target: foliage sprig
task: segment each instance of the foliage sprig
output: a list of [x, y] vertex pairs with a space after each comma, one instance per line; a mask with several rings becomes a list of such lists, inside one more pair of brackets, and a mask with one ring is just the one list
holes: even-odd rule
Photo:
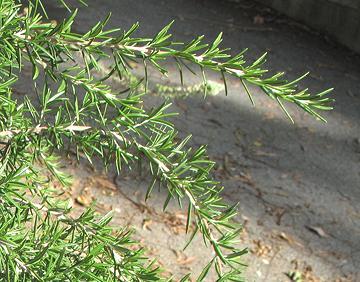
[[[266, 95], [278, 102], [290, 119], [282, 101], [292, 102], [315, 117], [323, 119], [316, 110], [329, 110], [331, 99], [325, 96], [331, 89], [312, 96], [307, 89], [299, 90], [296, 84], [306, 76], [289, 82], [283, 79], [283, 72], [265, 78], [265, 54], [251, 64], [245, 62], [244, 51], [232, 57], [227, 49], [221, 49], [222, 33], [210, 44], [206, 44], [202, 35], [186, 44], [171, 41], [170, 23], [151, 38], [133, 37], [140, 25], [135, 24], [128, 30], [106, 29], [110, 16], [93, 26], [88, 32], [81, 34], [72, 30], [78, 10], [73, 10], [68, 18], [59, 23], [52, 22], [41, 16], [44, 7], [39, 0], [27, 1], [26, 9], [14, 0], [1, 0], [0, 5], [0, 158], [0, 200], [2, 204], [0, 208], [0, 278], [9, 281], [29, 280], [46, 281], [82, 280], [97, 281], [145, 281], [161, 279], [160, 270], [144, 258], [143, 249], [132, 250], [129, 230], [109, 228], [110, 214], [98, 219], [91, 208], [76, 218], [71, 216], [68, 202], [62, 199], [50, 180], [57, 179], [64, 187], [70, 183], [70, 177], [62, 171], [57, 152], [72, 147], [78, 158], [85, 156], [91, 163], [100, 158], [106, 167], [114, 164], [119, 172], [124, 166], [132, 167], [138, 162], [146, 163], [153, 177], [145, 197], [150, 198], [156, 183], [165, 189], [168, 195], [164, 205], [164, 210], [173, 198], [181, 205], [187, 205], [188, 215], [186, 230], [190, 231], [190, 223], [196, 222], [189, 243], [198, 232], [202, 235], [204, 243], [213, 249], [213, 256], [198, 278], [201, 282], [212, 268], [216, 271], [219, 281], [241, 281], [242, 265], [240, 258], [247, 251], [236, 246], [241, 228], [233, 221], [238, 206], [225, 204], [220, 195], [223, 188], [210, 175], [215, 164], [208, 158], [205, 145], [195, 149], [188, 148], [189, 137], [179, 141], [176, 130], [169, 119], [176, 114], [168, 111], [171, 104], [167, 102], [148, 110], [142, 103], [142, 98], [147, 92], [133, 84], [122, 91], [113, 90], [105, 81], [114, 75], [121, 79], [126, 72], [131, 72], [131, 61], [142, 62], [147, 86], [149, 64], [166, 76], [168, 70], [161, 64], [167, 59], [174, 59], [183, 84], [183, 67], [192, 71], [193, 65], [200, 67], [206, 91], [206, 71], [211, 70], [222, 74], [227, 94], [226, 74], [240, 79], [252, 102], [254, 101], [247, 85], [259, 86]], [[37, 99], [26, 96], [19, 100], [14, 98], [12, 89], [22, 72], [25, 62], [30, 62]], [[109, 72], [99, 78], [102, 60], [110, 60], [112, 64]], [[182, 281], [191, 279], [189, 274]]]

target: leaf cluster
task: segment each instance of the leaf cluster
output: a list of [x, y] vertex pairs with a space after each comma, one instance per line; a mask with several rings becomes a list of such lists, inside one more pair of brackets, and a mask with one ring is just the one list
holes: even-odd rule
[[[322, 120], [316, 110], [329, 110], [331, 100], [325, 96], [329, 90], [311, 96], [307, 89], [298, 90], [296, 85], [304, 76], [290, 82], [283, 79], [283, 72], [266, 78], [263, 67], [265, 55], [249, 65], [245, 62], [244, 51], [234, 56], [228, 54], [229, 49], [220, 49], [221, 34], [210, 44], [205, 44], [202, 35], [188, 43], [171, 42], [170, 23], [151, 38], [133, 37], [140, 25], [135, 24], [128, 30], [106, 29], [110, 15], [82, 35], [73, 31], [77, 10], [70, 10], [70, 15], [60, 23], [54, 22], [42, 16], [46, 12], [40, 0], [26, 1], [26, 7], [13, 0], [0, 0], [0, 175], [0, 218], [0, 278], [9, 281], [29, 280], [44, 281], [113, 281], [145, 281], [161, 279], [161, 271], [145, 258], [141, 248], [133, 249], [129, 230], [109, 227], [110, 213], [99, 219], [91, 208], [76, 218], [69, 216], [71, 208], [52, 185], [54, 179], [67, 187], [71, 178], [63, 172], [57, 155], [63, 150], [74, 150], [78, 159], [84, 157], [91, 163], [100, 158], [106, 167], [114, 164], [119, 173], [124, 166], [132, 168], [139, 162], [145, 163], [153, 177], [145, 197], [150, 198], [156, 184], [167, 192], [164, 210], [173, 199], [188, 208], [187, 229], [193, 221], [195, 226], [187, 246], [198, 233], [203, 237], [204, 244], [213, 249], [213, 255], [198, 278], [201, 282], [212, 268], [216, 271], [219, 281], [242, 281], [242, 257], [246, 250], [237, 248], [240, 227], [233, 220], [237, 212], [237, 205], [228, 205], [221, 198], [222, 186], [210, 176], [215, 163], [208, 159], [205, 146], [193, 149], [187, 145], [190, 137], [180, 140], [170, 118], [176, 114], [169, 111], [169, 101], [150, 109], [143, 105], [143, 95], [147, 93], [148, 69], [150, 65], [165, 75], [167, 71], [162, 62], [167, 59], [175, 60], [183, 84], [183, 67], [193, 72], [193, 66], [198, 66], [203, 77], [205, 94], [207, 89], [206, 69], [222, 73], [226, 94], [227, 92], [226, 75], [239, 78], [252, 101], [248, 84], [260, 87], [266, 95], [277, 101], [287, 114], [283, 101], [291, 102]], [[143, 63], [144, 79], [121, 90], [113, 90], [106, 81], [115, 75], [120, 79], [129, 72], [133, 61]], [[36, 100], [27, 95], [20, 99], [15, 99], [12, 91], [14, 84], [22, 74], [23, 66], [30, 63], [32, 67], [32, 77], [36, 94]], [[110, 71], [104, 75], [99, 75], [103, 60], [111, 61]], [[190, 273], [181, 280], [190, 280]]]

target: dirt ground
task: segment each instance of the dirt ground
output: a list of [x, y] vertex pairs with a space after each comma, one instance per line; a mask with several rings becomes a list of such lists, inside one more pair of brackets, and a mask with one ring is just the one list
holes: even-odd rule
[[[302, 273], [305, 281], [360, 281], [360, 74], [360, 59], [349, 51], [335, 44], [332, 40], [250, 1], [188, 0], [173, 0], [169, 1], [151, 0], [142, 1], [138, 0], [93, 0], [88, 7], [80, 10], [76, 28], [81, 31], [112, 12], [111, 26], [127, 28], [136, 21], [140, 22], [142, 36], [151, 36], [172, 19], [176, 20], [172, 32], [177, 40], [188, 40], [203, 33], [210, 42], [221, 31], [225, 32], [223, 46], [231, 47], [234, 52], [248, 47], [249, 62], [266, 51], [269, 55], [268, 68], [274, 71], [286, 71], [289, 77], [295, 77], [307, 71], [312, 73], [303, 85], [317, 91], [334, 86], [335, 110], [325, 114], [328, 124], [317, 121], [290, 105], [289, 109], [295, 119], [295, 125], [288, 120], [276, 105], [257, 89], [251, 89], [255, 95], [256, 108], [252, 107], [238, 80], [228, 79], [229, 94], [226, 98], [224, 93], [204, 99], [198, 95], [184, 99], [174, 98], [174, 109], [182, 113], [175, 121], [182, 135], [193, 134], [192, 145], [209, 144], [209, 154], [218, 164], [215, 175], [226, 187], [224, 197], [231, 202], [240, 202], [238, 221], [244, 224], [244, 231], [241, 238], [243, 245], [249, 247], [249, 254], [243, 260], [249, 265], [244, 274], [248, 281], [298, 281], [290, 274]], [[127, 174], [115, 178], [83, 166], [74, 169], [76, 180], [73, 187], [74, 197], [77, 206], [86, 205], [89, 195], [97, 199], [99, 210], [107, 211], [111, 209], [115, 211], [114, 224], [131, 225], [136, 228], [136, 236], [148, 249], [149, 254], [155, 256], [168, 272], [178, 277], [190, 271], [198, 273], [205, 264], [210, 254], [198, 238], [186, 251], [182, 251], [185, 241], [184, 229], [185, 213], [174, 206], [166, 213], [161, 212], [163, 193], [154, 194], [153, 204], [144, 204], [144, 192], [147, 186], [147, 180], [136, 174]], [[53, 1], [49, 1], [50, 16], [60, 19], [66, 12]], [[179, 84], [178, 76], [171, 76], [165, 80], [155, 73], [150, 79], [173, 85]], [[186, 80], [189, 85], [199, 81], [199, 77], [187, 76]], [[155, 95], [149, 95], [149, 103], [161, 99]], [[220, 77], [210, 74], [212, 80], [221, 82]], [[213, 281], [215, 276], [210, 276], [207, 281]]]

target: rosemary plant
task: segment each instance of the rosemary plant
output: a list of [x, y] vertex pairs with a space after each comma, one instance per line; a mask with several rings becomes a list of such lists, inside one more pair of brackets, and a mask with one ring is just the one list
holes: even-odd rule
[[[148, 65], [165, 75], [167, 71], [162, 62], [166, 59], [173, 59], [178, 68], [183, 83], [182, 69], [198, 66], [203, 76], [205, 93], [207, 88], [206, 70], [212, 70], [223, 75], [225, 92], [227, 92], [226, 75], [240, 80], [246, 92], [253, 101], [248, 85], [254, 85], [262, 89], [264, 94], [277, 101], [286, 114], [291, 118], [283, 105], [283, 101], [292, 102], [310, 114], [322, 120], [317, 110], [329, 110], [331, 100], [325, 96], [330, 90], [311, 95], [307, 89], [299, 90], [296, 84], [307, 75], [290, 82], [283, 79], [283, 72], [268, 77], [263, 66], [266, 54], [249, 64], [244, 61], [244, 52], [231, 57], [226, 49], [220, 49], [221, 33], [211, 44], [205, 44], [202, 35], [187, 43], [172, 42], [169, 32], [171, 23], [150, 38], [141, 38], [132, 36], [139, 27], [136, 23], [128, 30], [106, 28], [110, 15], [82, 35], [71, 30], [78, 10], [71, 10], [70, 16], [61, 22], [50, 21], [40, 0], [0, 0], [0, 232], [0, 281], [144, 281], [165, 279], [155, 264], [144, 256], [144, 250], [133, 241], [129, 230], [109, 226], [111, 213], [99, 218], [91, 207], [75, 219], [69, 214], [72, 208], [56, 187], [56, 182], [67, 187], [71, 177], [61, 170], [59, 155], [61, 151], [72, 149], [78, 157], [85, 156], [90, 163], [95, 159], [101, 159], [106, 167], [113, 164], [119, 172], [124, 166], [132, 167], [140, 160], [147, 165], [152, 176], [146, 196], [150, 196], [155, 185], [159, 184], [168, 194], [164, 210], [171, 199], [177, 200], [180, 206], [184, 203], [188, 211], [187, 228], [194, 222], [189, 241], [200, 233], [206, 246], [213, 249], [213, 255], [198, 278], [201, 282], [212, 268], [216, 271], [219, 281], [242, 281], [242, 264], [240, 258], [246, 251], [235, 246], [241, 228], [233, 222], [238, 206], [225, 204], [220, 195], [222, 188], [210, 175], [214, 164], [207, 156], [205, 145], [195, 149], [187, 147], [189, 137], [179, 141], [176, 130], [168, 118], [175, 114], [168, 110], [170, 104], [166, 102], [156, 108], [149, 110], [142, 106], [142, 99], [146, 92]], [[106, 80], [114, 75], [120, 78], [130, 70], [131, 61], [140, 62], [145, 70], [145, 80], [137, 85], [132, 84], [122, 91], [111, 89]], [[24, 64], [32, 65], [32, 78], [37, 98], [28, 95], [15, 99], [13, 93], [14, 83], [21, 77]], [[103, 60], [113, 62], [107, 75], [98, 76]], [[191, 280], [189, 273], [181, 281]]]

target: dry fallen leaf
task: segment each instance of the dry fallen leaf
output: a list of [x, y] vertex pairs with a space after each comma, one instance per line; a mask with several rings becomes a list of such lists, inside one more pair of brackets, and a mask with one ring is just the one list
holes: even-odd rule
[[255, 140], [257, 141], [254, 141], [253, 145], [257, 147], [262, 147], [263, 146], [262, 142], [258, 141], [260, 140]]
[[259, 15], [256, 15], [253, 19], [254, 24], [256, 24], [260, 25], [264, 24], [265, 20], [263, 16]]
[[192, 257], [189, 257], [181, 251], [174, 249], [171, 248], [171, 249], [175, 255], [176, 256], [176, 260], [179, 265], [186, 265], [190, 264], [197, 259], [195, 258], [197, 257], [190, 256]]
[[224, 157], [223, 164], [224, 170], [230, 177], [231, 175], [231, 171], [235, 169], [234, 168], [236, 164], [236, 162], [234, 160], [230, 159], [230, 155], [229, 154], [225, 154]]
[[90, 205], [91, 204], [93, 200], [92, 197], [85, 194], [82, 194], [80, 195], [75, 198], [75, 202], [82, 206], [86, 207]]
[[186, 103], [179, 100], [175, 100], [175, 105], [179, 107], [183, 112], [187, 112], [188, 111], [188, 107]]
[[177, 235], [181, 233], [185, 233], [186, 229], [187, 214], [183, 212], [179, 211], [174, 213], [167, 212], [162, 215], [162, 219], [165, 224], [173, 233]]
[[251, 252], [257, 256], [260, 257], [268, 255], [272, 250], [272, 247], [270, 245], [266, 245], [263, 241], [259, 240], [253, 240], [254, 245], [255, 244], [254, 248], [251, 249]]
[[190, 257], [188, 257], [184, 255], [184, 257], [182, 258], [177, 259], [177, 263], [180, 265], [186, 265], [190, 264], [196, 260], [196, 258], [192, 256]]
[[313, 271], [311, 266], [310, 265], [306, 265], [308, 266], [305, 266], [302, 274], [303, 278], [304, 281], [313, 282], [321, 282], [321, 280], [313, 274]]
[[147, 230], [152, 231], [152, 228], [151, 230], [150, 226], [153, 222], [152, 220], [148, 219], [144, 219], [143, 222], [142, 226], [143, 230]]
[[294, 244], [299, 246], [302, 247], [303, 247], [303, 245], [292, 237], [292, 236], [289, 235], [284, 232], [280, 232], [282, 233], [278, 234], [278, 237], [283, 240], [287, 242], [292, 245]]
[[241, 143], [243, 139], [244, 134], [243, 133], [240, 129], [236, 129], [234, 132], [234, 135], [236, 139], [236, 142], [235, 142], [237, 145], [241, 145]]
[[116, 191], [118, 190], [116, 185], [111, 181], [103, 176], [99, 176], [92, 178], [92, 181], [95, 187], [96, 186], [98, 188], [109, 189], [107, 190]]
[[281, 224], [281, 220], [283, 216], [286, 212], [286, 209], [282, 207], [271, 206], [267, 206], [265, 210], [265, 212], [272, 216], [274, 216], [276, 219], [276, 224], [279, 225]]
[[334, 282], [350, 282], [355, 281], [354, 277], [353, 277], [350, 275], [345, 275], [344, 277], [340, 277], [335, 279]]
[[301, 270], [300, 265], [300, 263], [296, 260], [292, 260], [291, 263], [294, 267], [294, 270], [287, 273], [285, 274], [292, 280], [290, 281], [298, 282], [302, 282], [300, 281], [307, 282], [322, 282], [319, 278], [314, 275], [312, 267], [306, 263], [302, 264], [303, 266]]
[[96, 211], [97, 211], [101, 213], [106, 213], [112, 211], [113, 209], [112, 205], [107, 204], [100, 202], [99, 201], [96, 205]]
[[135, 62], [131, 61], [129, 61], [129, 65], [130, 65], [132, 69], [137, 69], [139, 66], [139, 64]]
[[312, 232], [317, 234], [320, 237], [329, 237], [329, 236], [321, 227], [315, 226], [306, 226], [306, 228]]
[[255, 153], [256, 156], [271, 157], [275, 157], [278, 155], [276, 154], [271, 152], [267, 152], [262, 150], [256, 150]]
[[293, 242], [292, 238], [289, 237], [286, 233], [282, 232], [279, 234], [279, 236], [280, 238], [288, 242], [288, 243], [292, 243]]
[[254, 181], [253, 181], [252, 177], [249, 172], [240, 172], [240, 174], [236, 177], [240, 177], [238, 178], [244, 183], [250, 186], [254, 187], [255, 185]]

